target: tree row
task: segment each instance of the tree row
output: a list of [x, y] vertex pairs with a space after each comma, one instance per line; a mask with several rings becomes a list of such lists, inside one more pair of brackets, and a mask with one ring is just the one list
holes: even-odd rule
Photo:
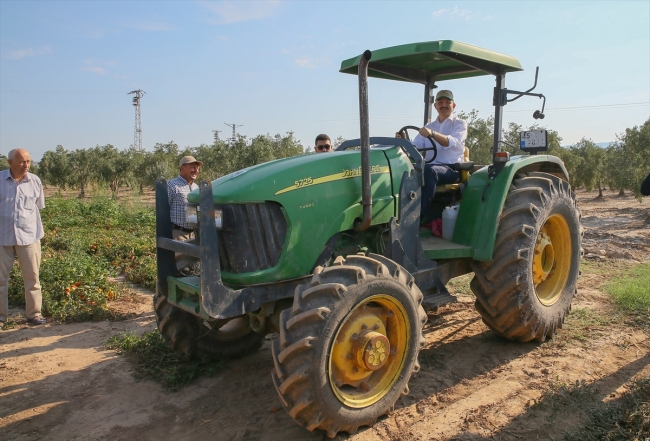
[[[178, 174], [178, 160], [185, 155], [191, 155], [203, 162], [200, 178], [210, 180], [253, 165], [281, 158], [313, 153], [312, 148], [302, 146], [291, 131], [283, 136], [260, 135], [250, 139], [241, 135], [233, 142], [217, 140], [212, 144], [181, 148], [174, 142], [157, 143], [151, 152], [132, 148], [121, 150], [110, 144], [87, 149], [67, 150], [61, 145], [45, 153], [41, 161], [32, 170], [40, 176], [44, 183], [64, 189], [77, 189], [83, 198], [90, 187], [107, 185], [116, 198], [121, 186], [126, 185], [143, 191], [145, 187], [152, 187], [158, 177], [172, 178]], [[572, 189], [583, 187], [590, 191], [597, 188], [600, 197], [605, 188], [620, 192], [631, 191], [638, 197], [641, 182], [650, 171], [650, 119], [641, 125], [626, 129], [624, 133], [618, 134], [615, 142], [603, 149], [586, 137], [568, 147], [561, 147], [562, 139], [556, 131], [548, 130], [549, 154], [562, 158], [569, 175]], [[470, 151], [470, 159], [476, 164], [490, 164], [492, 159], [493, 131], [493, 117], [479, 118], [476, 110], [458, 115], [468, 122], [468, 136], [466, 144]], [[501, 149], [509, 151], [512, 155], [523, 154], [519, 149], [522, 126], [511, 123], [503, 132]], [[544, 128], [534, 124], [524, 130], [534, 130]], [[333, 144], [338, 145], [345, 140], [339, 136]], [[0, 160], [0, 168], [7, 168], [6, 160]]]

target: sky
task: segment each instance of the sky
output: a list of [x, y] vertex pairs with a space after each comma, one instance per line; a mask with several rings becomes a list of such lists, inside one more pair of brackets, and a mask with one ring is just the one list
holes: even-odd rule
[[[141, 101], [142, 147], [151, 151], [156, 143], [176, 142], [181, 148], [211, 143], [216, 129], [222, 139], [232, 136], [232, 123], [239, 134], [249, 136], [293, 133], [305, 147], [313, 147], [317, 133], [349, 139], [359, 137], [358, 85], [356, 76], [338, 73], [342, 61], [362, 53], [391, 46], [433, 40], [454, 40], [517, 57], [525, 70], [506, 75], [506, 87], [522, 91], [533, 86], [536, 66], [540, 66], [536, 92], [547, 96], [543, 126], [558, 132], [564, 146], [575, 143], [584, 137], [598, 143], [614, 141], [627, 128], [643, 124], [650, 116], [650, 1], [334, 1], [56, 1], [0, 0], [0, 154], [19, 147], [29, 150], [36, 161], [59, 144], [72, 151], [110, 143], [122, 151], [134, 143], [135, 110], [128, 92], [139, 89], [146, 91]], [[404, 125], [422, 125], [424, 105], [422, 85], [370, 78], [369, 83], [370, 136], [391, 136]], [[438, 87], [453, 90], [458, 111], [478, 110], [483, 119], [493, 114], [492, 99], [494, 76], [440, 82]], [[506, 105], [503, 120], [527, 127], [536, 122], [531, 114], [542, 107], [540, 98], [528, 97]]]

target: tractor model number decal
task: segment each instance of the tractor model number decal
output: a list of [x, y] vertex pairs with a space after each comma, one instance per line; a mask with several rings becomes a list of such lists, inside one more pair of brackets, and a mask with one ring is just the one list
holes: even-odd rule
[[[361, 177], [361, 167], [353, 169], [344, 169], [343, 172], [320, 177], [316, 178], [308, 177], [297, 180], [290, 186], [280, 190], [275, 193], [276, 196], [287, 192], [296, 190], [310, 186], [322, 184], [339, 180]], [[371, 165], [370, 170], [371, 174], [382, 174], [391, 172], [389, 166]]]
[[296, 180], [294, 185], [296, 188], [300, 188], [306, 186], [312, 185], [313, 184], [313, 180], [312, 177], [307, 177], [307, 178]]

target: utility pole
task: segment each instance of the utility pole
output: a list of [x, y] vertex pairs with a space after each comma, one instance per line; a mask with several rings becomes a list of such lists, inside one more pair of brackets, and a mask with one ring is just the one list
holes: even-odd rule
[[142, 96], [146, 93], [142, 90], [138, 89], [130, 92], [127, 94], [133, 94], [135, 95], [132, 100], [132, 103], [135, 108], [135, 119], [134, 142], [134, 148], [139, 151], [142, 150], [141, 125], [140, 100]]
[[219, 133], [220, 133], [223, 131], [213, 130], [214, 135], [214, 139], [215, 145], [220, 140], [219, 138]]
[[224, 124], [230, 127], [232, 127], [232, 136], [231, 141], [233, 146], [236, 140], [236, 127], [240, 127], [244, 125], [238, 125], [234, 123], [233, 124], [229, 124], [224, 122]]

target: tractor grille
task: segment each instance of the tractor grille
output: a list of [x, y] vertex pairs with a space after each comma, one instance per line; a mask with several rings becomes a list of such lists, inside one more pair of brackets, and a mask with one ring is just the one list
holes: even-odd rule
[[223, 209], [223, 228], [218, 230], [220, 262], [223, 271], [234, 273], [246, 273], [271, 268], [277, 264], [287, 233], [287, 223], [279, 203], [271, 202], [266, 202], [257, 204], [241, 204], [225, 205], [214, 207]]

